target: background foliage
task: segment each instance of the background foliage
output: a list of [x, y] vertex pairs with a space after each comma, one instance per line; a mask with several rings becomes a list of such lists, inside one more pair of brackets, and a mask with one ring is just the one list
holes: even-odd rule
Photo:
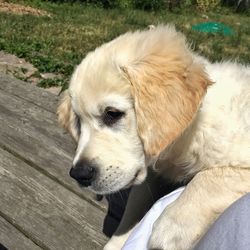
[[[44, 80], [40, 84], [44, 86], [59, 85], [66, 87], [75, 66], [80, 63], [87, 53], [104, 43], [111, 40], [120, 34], [138, 29], [144, 29], [151, 25], [156, 25], [160, 23], [171, 23], [175, 25], [177, 29], [185, 34], [190, 45], [196, 52], [200, 53], [208, 58], [212, 61], [225, 60], [236, 60], [242, 63], [250, 63], [250, 38], [249, 17], [249, 13], [235, 13], [235, 8], [219, 6], [212, 10], [200, 11], [195, 0], [186, 0], [182, 2], [180, 8], [176, 5], [172, 5], [169, 11], [169, 2], [158, 1], [138, 0], [93, 0], [83, 1], [63, 0], [9, 0], [9, 2], [26, 5], [46, 11], [51, 15], [47, 16], [21, 15], [0, 12], [0, 49], [18, 56], [24, 58], [38, 68], [39, 73], [49, 72], [58, 74], [63, 78], [60, 80]], [[220, 33], [202, 33], [192, 30], [192, 25], [208, 21], [219, 22], [229, 26], [234, 31], [234, 35], [230, 36], [225, 36]], [[164, 9], [154, 10], [161, 6], [157, 4], [164, 4]], [[137, 10], [135, 3], [139, 7], [146, 10]]]
[[189, 6], [197, 7], [204, 11], [213, 9], [218, 6], [231, 6], [236, 11], [248, 11], [250, 6], [250, 0], [44, 0], [59, 3], [73, 3], [75, 2], [89, 4], [94, 4], [101, 7], [108, 8], [127, 8], [132, 9], [130, 8], [145, 10], [162, 10], [166, 9], [171, 10], [174, 8], [181, 8]]

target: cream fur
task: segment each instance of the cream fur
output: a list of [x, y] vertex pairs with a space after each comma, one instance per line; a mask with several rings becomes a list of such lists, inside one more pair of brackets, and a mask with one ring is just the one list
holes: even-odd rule
[[[249, 179], [250, 175], [250, 68], [233, 62], [222, 62], [213, 64], [192, 52], [188, 46], [183, 36], [170, 26], [159, 26], [154, 29], [125, 34], [89, 53], [73, 74], [69, 89], [71, 103], [67, 97], [59, 109], [59, 120], [71, 133], [79, 143], [74, 162], [83, 157], [97, 162], [99, 174], [96, 181], [89, 187], [94, 191], [100, 193], [113, 192], [132, 184], [139, 184], [145, 179], [148, 166], [152, 164], [159, 173], [174, 181], [188, 181], [192, 179], [184, 193], [171, 207], [167, 209], [156, 223], [148, 246], [152, 248], [175, 249], [190, 249], [223, 210], [243, 194], [250, 191]], [[107, 105], [122, 110], [126, 115], [113, 127], [100, 125], [100, 118]], [[82, 132], [77, 137], [72, 117], [76, 112], [82, 121]], [[123, 244], [125, 239], [113, 240], [114, 244], [108, 244], [105, 249], [111, 249]], [[193, 212], [198, 217], [192, 217]]]
[[210, 77], [215, 83], [209, 88], [200, 108], [189, 127], [159, 158], [166, 159], [171, 162], [173, 166], [183, 166], [183, 173], [176, 176], [179, 181], [186, 177], [190, 177], [200, 171], [213, 167], [229, 166], [239, 168], [250, 168], [250, 134], [249, 130], [250, 126], [250, 68], [245, 66], [229, 62], [225, 62], [213, 64], [206, 62], [206, 69]]

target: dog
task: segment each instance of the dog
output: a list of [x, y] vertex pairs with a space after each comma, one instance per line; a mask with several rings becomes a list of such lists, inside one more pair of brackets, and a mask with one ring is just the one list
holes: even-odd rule
[[[169, 25], [160, 25], [152, 29], [126, 33], [89, 53], [73, 73], [70, 84], [58, 108], [58, 118], [61, 125], [68, 130], [78, 145], [70, 174], [80, 185], [100, 194], [112, 193], [130, 186], [143, 185], [149, 167], [153, 168], [158, 174], [174, 182], [188, 183], [186, 189], [177, 200], [167, 207], [155, 223], [148, 244], [148, 249], [192, 249], [219, 215], [231, 204], [250, 190], [250, 67], [232, 62], [211, 63], [191, 50], [184, 36]], [[106, 250], [121, 249], [131, 230], [120, 235], [114, 235], [105, 247]], [[130, 213], [125, 213], [122, 223], [127, 220], [136, 209], [130, 209]], [[138, 199], [134, 198], [130, 203], [139, 210]], [[140, 194], [140, 200], [144, 194]]]

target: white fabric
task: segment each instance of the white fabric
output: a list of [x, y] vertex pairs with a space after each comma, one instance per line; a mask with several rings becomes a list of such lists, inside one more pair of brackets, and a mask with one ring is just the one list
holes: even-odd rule
[[185, 188], [186, 187], [182, 187], [180, 188], [179, 188], [167, 195], [158, 200], [148, 212], [141, 221], [132, 232], [122, 248], [122, 250], [135, 250], [133, 249], [147, 250], [147, 244], [152, 231], [152, 228], [154, 223], [166, 207], [173, 202], [178, 198]]

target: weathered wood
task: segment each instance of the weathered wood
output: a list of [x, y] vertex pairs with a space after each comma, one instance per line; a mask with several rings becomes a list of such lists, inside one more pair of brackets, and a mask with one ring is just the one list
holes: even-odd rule
[[[17, 95], [15, 93], [16, 88], [10, 88], [14, 91], [7, 92], [0, 90], [0, 145], [0, 146], [7, 149], [11, 152], [20, 156], [30, 164], [74, 192], [86, 199], [94, 203], [102, 209], [105, 210], [105, 204], [98, 202], [93, 199], [94, 195], [86, 190], [84, 193], [69, 176], [68, 174], [72, 161], [75, 146], [69, 137], [58, 127], [55, 114], [43, 109], [39, 106], [25, 100], [18, 96], [21, 92]], [[32, 93], [30, 89], [37, 89], [32, 86], [27, 87], [28, 93]], [[28, 96], [24, 90], [23, 91], [23, 96]]]
[[[0, 243], [4, 245], [7, 249], [12, 250], [40, 250], [42, 249], [18, 230], [11, 224], [7, 221], [4, 218], [0, 217]], [[0, 248], [1, 250], [1, 246]]]
[[15, 157], [6, 151], [0, 149], [0, 191], [0, 204], [1, 216], [11, 218], [13, 224], [18, 226], [23, 232], [23, 233], [43, 249], [54, 249], [67, 250], [71, 249], [78, 250], [86, 250], [101, 249], [106, 240], [101, 231], [101, 227], [103, 219], [104, 213], [81, 198], [28, 165], [21, 160]]
[[56, 96], [48, 92], [43, 89], [33, 86], [30, 84], [20, 80], [11, 77], [7, 75], [2, 75], [1, 73], [0, 78], [0, 89], [7, 93], [20, 97], [28, 102], [32, 103], [37, 106], [41, 107], [41, 108], [51, 112], [56, 112], [57, 105], [59, 97]]

